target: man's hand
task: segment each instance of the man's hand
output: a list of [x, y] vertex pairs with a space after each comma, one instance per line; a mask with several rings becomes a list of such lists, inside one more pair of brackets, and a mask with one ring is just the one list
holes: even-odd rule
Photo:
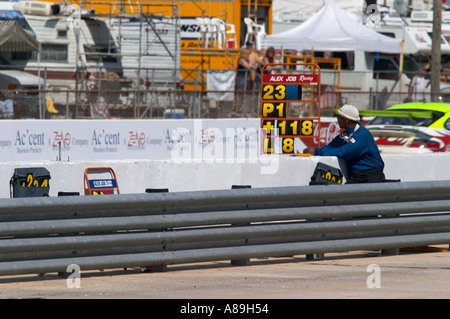
[[312, 146], [310, 146], [308, 147], [303, 150], [303, 154], [309, 154], [314, 155], [315, 150], [316, 148]]

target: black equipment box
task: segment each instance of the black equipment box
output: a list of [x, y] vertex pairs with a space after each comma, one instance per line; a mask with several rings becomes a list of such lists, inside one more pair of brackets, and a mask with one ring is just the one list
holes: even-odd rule
[[12, 188], [11, 197], [15, 198], [22, 197], [42, 197], [49, 196], [49, 190], [50, 188], [49, 181], [51, 177], [49, 172], [46, 168], [42, 167], [31, 167], [27, 168], [16, 168], [12, 177], [10, 181], [10, 192]]
[[320, 162], [318, 162], [316, 166], [315, 170], [311, 178], [310, 185], [332, 185], [334, 184], [339, 185], [343, 183], [343, 174], [341, 170], [337, 168], [331, 166]]

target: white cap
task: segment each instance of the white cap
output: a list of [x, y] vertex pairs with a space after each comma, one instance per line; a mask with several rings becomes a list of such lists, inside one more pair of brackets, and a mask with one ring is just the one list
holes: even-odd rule
[[360, 119], [359, 112], [357, 108], [355, 106], [346, 104], [347, 105], [343, 105], [338, 111], [338, 115], [353, 121], [359, 121]]

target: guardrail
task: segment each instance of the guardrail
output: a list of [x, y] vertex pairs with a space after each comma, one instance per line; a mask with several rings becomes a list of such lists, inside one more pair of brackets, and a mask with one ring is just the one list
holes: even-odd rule
[[76, 196], [0, 199], [0, 275], [9, 275], [33, 273], [65, 272], [69, 264], [76, 264], [83, 270], [159, 266], [209, 261], [231, 260], [238, 265], [252, 258], [362, 250], [383, 249], [450, 243], [450, 181], [437, 181], [325, 186], [316, 186], [240, 189], [172, 193], [152, 193], [97, 196]]

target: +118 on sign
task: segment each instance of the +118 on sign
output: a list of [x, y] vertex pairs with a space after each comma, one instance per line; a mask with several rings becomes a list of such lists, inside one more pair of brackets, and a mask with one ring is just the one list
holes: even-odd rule
[[[306, 118], [299, 118], [289, 117], [289, 111], [297, 113], [295, 109], [315, 103], [317, 104], [317, 108], [320, 111], [320, 73], [313, 73], [309, 74], [263, 74], [261, 81], [261, 122], [262, 140], [261, 150], [263, 154], [292, 154], [303, 151], [295, 148], [295, 140], [303, 138], [317, 138], [320, 140], [319, 136], [314, 135], [314, 132], [320, 132], [320, 113], [315, 118], [313, 114]], [[314, 120], [319, 126], [319, 130], [314, 130]], [[293, 107], [289, 107], [291, 103], [295, 103]]]

